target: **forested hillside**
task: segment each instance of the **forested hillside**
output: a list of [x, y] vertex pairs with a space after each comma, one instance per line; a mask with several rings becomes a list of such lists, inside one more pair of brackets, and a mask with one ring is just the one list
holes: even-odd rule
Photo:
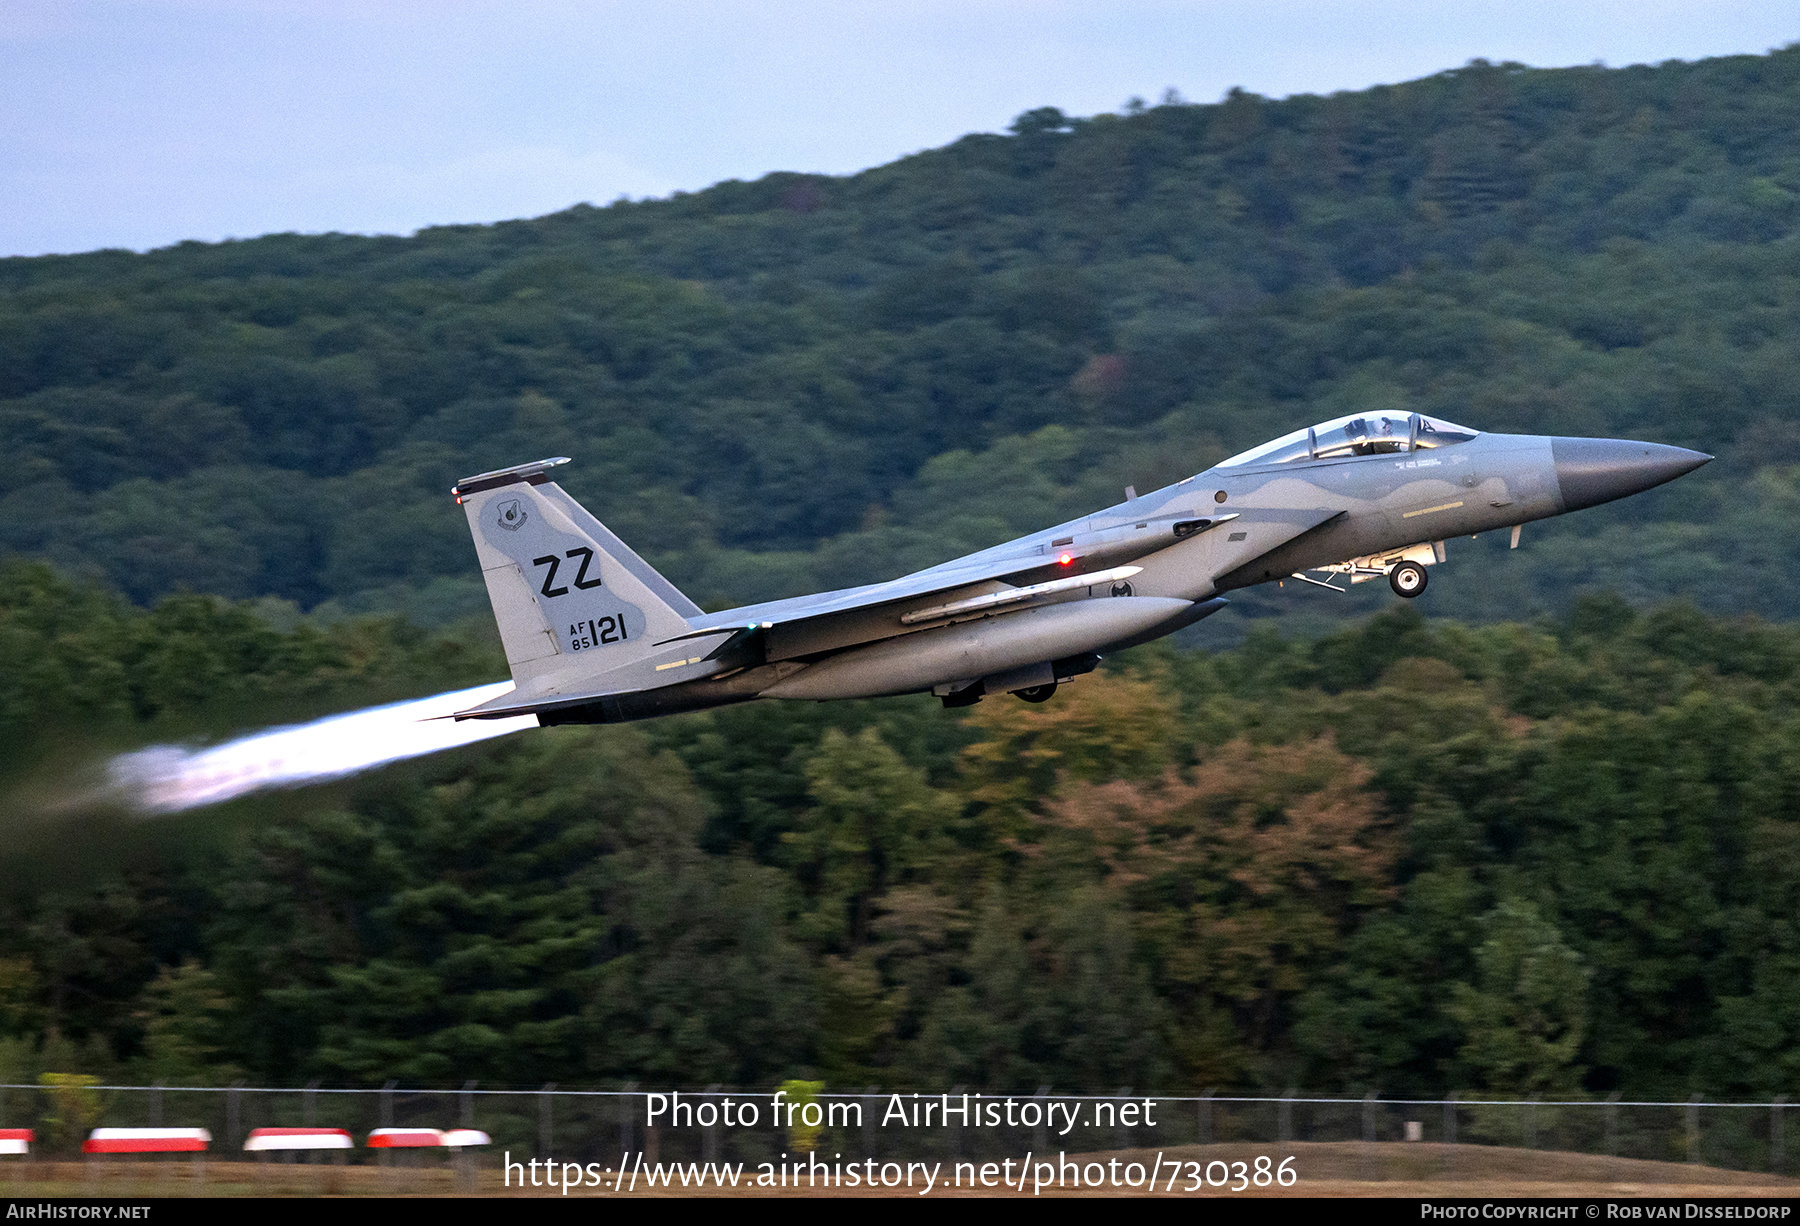
[[[568, 486], [707, 606], [879, 578], [1112, 502], [1127, 482], [1144, 490], [1304, 422], [1357, 408], [1421, 409], [1481, 428], [1633, 436], [1707, 449], [1723, 460], [1674, 489], [1529, 533], [1523, 553], [1447, 570], [1428, 598], [1435, 612], [1481, 619], [1563, 607], [1591, 585], [1785, 617], [1800, 611], [1799, 458], [1800, 50], [1656, 67], [1538, 70], [1480, 63], [1400, 86], [1274, 101], [1236, 92], [1217, 105], [1166, 104], [1079, 120], [1042, 108], [1012, 126], [843, 179], [782, 174], [687, 195], [397, 238], [279, 235], [234, 243], [0, 261], [0, 547], [101, 576], [142, 602], [179, 588], [445, 621], [483, 607], [461, 521], [444, 494], [457, 476], [551, 453], [574, 455]], [[1239, 608], [1320, 610], [1333, 598], [1292, 592]]]
[[[0, 553], [0, 667], [0, 1083], [60, 1072], [186, 1083], [767, 1085], [797, 1075], [858, 1087], [1186, 1091], [1232, 1088], [1664, 1097], [1793, 1094], [1800, 1062], [1800, 310], [1800, 50], [1687, 64], [1546, 71], [1478, 63], [1422, 81], [1339, 96], [1164, 104], [1076, 120], [1052, 110], [850, 178], [777, 175], [693, 194], [394, 238], [289, 236], [0, 263]], [[1524, 547], [1456, 540], [1425, 597], [1242, 592], [1226, 651], [1136, 648], [1037, 707], [1001, 698], [949, 712], [928, 696], [869, 703], [762, 703], [629, 727], [541, 729], [339, 782], [146, 821], [93, 790], [106, 754], [501, 678], [454, 479], [505, 463], [567, 453], [568, 488], [707, 606], [880, 578], [1116, 501], [1311, 420], [1371, 408], [1418, 409], [1483, 429], [1638, 437], [1713, 451], [1718, 461], [1664, 490], [1526, 529]]]
[[[1800, 629], [1714, 619], [1679, 605], [1637, 616], [1615, 598], [1587, 597], [1561, 623], [1470, 628], [1424, 622], [1410, 605], [1309, 644], [1257, 629], [1240, 650], [1209, 655], [1142, 648], [1037, 707], [1005, 699], [950, 713], [927, 696], [866, 703], [769, 703], [627, 727], [537, 730], [333, 785], [148, 824], [87, 807], [9, 805], [0, 876], [0, 1083], [53, 1071], [202, 1084], [364, 1084], [765, 1085], [799, 1075], [846, 1087], [1112, 1090], [1309, 1089], [1434, 1096], [1449, 1090], [1671, 1098], [1789, 1092], [1800, 1074], [1800, 908], [1793, 868], [1800, 854]], [[458, 644], [376, 632], [274, 632], [251, 617], [192, 597], [145, 614], [35, 572], [11, 572], [5, 592], [30, 588], [35, 630], [8, 611], [14, 649], [48, 645], [75, 615], [102, 630], [83, 691], [84, 721], [189, 719], [253, 693], [289, 703], [323, 685], [378, 684], [385, 672], [467, 666]], [[10, 670], [7, 687], [28, 702], [54, 698], [57, 678]], [[223, 698], [169, 679], [175, 659], [213, 679]]]

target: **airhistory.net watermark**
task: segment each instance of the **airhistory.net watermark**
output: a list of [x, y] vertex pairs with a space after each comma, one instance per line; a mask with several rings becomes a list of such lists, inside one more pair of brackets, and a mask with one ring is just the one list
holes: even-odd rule
[[1267, 1154], [1248, 1161], [1204, 1163], [1170, 1158], [1159, 1152], [1144, 1159], [1073, 1157], [1059, 1151], [1054, 1160], [1026, 1157], [983, 1162], [845, 1160], [841, 1153], [827, 1161], [816, 1153], [757, 1163], [648, 1161], [642, 1151], [623, 1154], [619, 1166], [540, 1159], [521, 1161], [504, 1154], [504, 1186], [599, 1194], [670, 1189], [868, 1189], [912, 1192], [922, 1196], [940, 1189], [1009, 1190], [1019, 1194], [1086, 1189], [1141, 1190], [1147, 1192], [1246, 1192], [1255, 1189], [1293, 1186], [1299, 1178], [1292, 1156], [1278, 1162]]
[[[1083, 1124], [1098, 1128], [1156, 1127], [1157, 1099], [1083, 1100], [973, 1094], [892, 1094], [885, 1096], [877, 1123], [884, 1128], [1047, 1128], [1062, 1136]], [[674, 1092], [645, 1094], [646, 1125], [676, 1127], [757, 1127], [763, 1122], [762, 1104], [746, 1099], [699, 1097]], [[777, 1090], [771, 1097], [769, 1122], [781, 1127], [862, 1127], [866, 1104], [855, 1099], [801, 1100]]]

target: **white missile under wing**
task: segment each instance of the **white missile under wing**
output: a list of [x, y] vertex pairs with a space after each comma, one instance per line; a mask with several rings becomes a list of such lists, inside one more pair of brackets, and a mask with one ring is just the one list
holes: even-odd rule
[[542, 723], [613, 722], [766, 697], [823, 699], [934, 691], [954, 706], [1007, 690], [1035, 700], [1097, 664], [1099, 652], [1155, 638], [1198, 620], [1225, 604], [1213, 594], [1213, 578], [1320, 527], [1339, 513], [1331, 508], [1229, 510], [1188, 483], [891, 581], [706, 614], [548, 478], [559, 457], [466, 478], [453, 491], [468, 519], [515, 684], [513, 692], [456, 715], [458, 719], [538, 714]]

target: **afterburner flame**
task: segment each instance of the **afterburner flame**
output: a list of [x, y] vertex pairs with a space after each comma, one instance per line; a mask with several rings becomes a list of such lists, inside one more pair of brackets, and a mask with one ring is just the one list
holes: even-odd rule
[[259, 789], [300, 785], [348, 775], [379, 765], [473, 743], [538, 725], [535, 715], [459, 722], [442, 717], [510, 691], [512, 683], [502, 682], [266, 730], [206, 749], [194, 750], [166, 744], [115, 757], [108, 767], [109, 780], [136, 807], [153, 813], [169, 813], [218, 802]]

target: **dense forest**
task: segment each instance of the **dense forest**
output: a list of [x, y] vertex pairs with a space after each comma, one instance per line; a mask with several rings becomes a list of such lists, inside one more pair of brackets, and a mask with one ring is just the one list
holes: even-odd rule
[[[1079, 120], [1044, 107], [1012, 126], [845, 178], [777, 174], [685, 195], [400, 237], [304, 236], [0, 261], [0, 547], [103, 579], [141, 602], [183, 588], [237, 598], [274, 596], [325, 614], [396, 611], [442, 626], [484, 606], [447, 488], [459, 476], [553, 453], [573, 456], [568, 488], [707, 608], [891, 576], [1149, 489], [1293, 427], [1355, 409], [1420, 409], [1482, 429], [1641, 437], [1708, 450], [1723, 460], [1672, 490], [1530, 533], [1531, 549], [1433, 587], [1434, 612], [1475, 620], [1563, 611], [1577, 590], [1612, 587], [1640, 601], [1684, 595], [1708, 610], [1800, 614], [1794, 466], [1800, 463], [1800, 236], [1800, 50], [1652, 67], [1537, 70], [1482, 62], [1391, 88], [1275, 101], [1236, 91], [1216, 106], [1167, 102]], [[1379, 597], [1240, 601], [1237, 612], [1367, 613]]]
[[[1081, 119], [1047, 107], [951, 145], [843, 179], [785, 174], [684, 195], [400, 237], [300, 236], [0, 262], [0, 789], [0, 1083], [61, 1071], [172, 1082], [765, 1084], [796, 1075], [843, 1085], [1534, 1093], [1768, 1095], [1794, 1087], [1800, 1029], [1800, 541], [1800, 49], [1687, 64], [1547, 70], [1483, 63], [1360, 94], [1149, 105]], [[707, 607], [881, 578], [1117, 501], [1301, 424], [1358, 408], [1418, 409], [1482, 429], [1641, 437], [1721, 457], [1669, 489], [1526, 529], [1524, 546], [1457, 541], [1426, 597], [1242, 592], [1205, 642], [1135, 648], [1045, 703], [767, 703], [627, 727], [537, 730], [338, 782], [145, 821], [97, 790], [105, 755], [502, 678], [453, 481], [470, 471], [566, 453], [569, 490]]]
[[[1563, 621], [1467, 628], [1401, 607], [1309, 643], [1258, 627], [1232, 652], [1138, 648], [1039, 707], [1003, 699], [951, 713], [928, 696], [874, 702], [757, 704], [635, 726], [536, 730], [341, 783], [148, 823], [86, 803], [14, 803], [0, 883], [0, 1083], [54, 1071], [184, 1083], [341, 1084], [767, 1084], [801, 1074], [838, 1086], [1313, 1089], [1415, 1095], [1447, 1092], [1767, 1095], [1791, 1088], [1800, 1066], [1800, 630], [1669, 606], [1639, 615], [1616, 597], [1588, 596]], [[277, 632], [239, 608], [186, 596], [149, 611], [18, 565], [0, 589], [14, 701], [77, 723], [206, 721], [208, 707], [281, 706], [414, 671], [449, 679], [490, 662], [480, 648], [371, 623]], [[76, 620], [93, 634], [73, 653], [57, 641]]]

